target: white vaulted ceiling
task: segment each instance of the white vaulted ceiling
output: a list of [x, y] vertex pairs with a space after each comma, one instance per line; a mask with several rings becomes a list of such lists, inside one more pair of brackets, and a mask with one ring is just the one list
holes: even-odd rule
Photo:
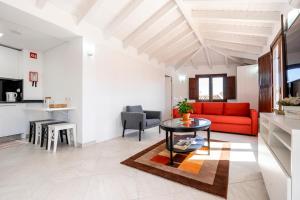
[[108, 36], [113, 36], [123, 41], [124, 47], [132, 46], [136, 48], [138, 52], [148, 54], [150, 58], [156, 59], [161, 63], [173, 66], [177, 69], [187, 64], [195, 66], [208, 65], [208, 66], [238, 64], [251, 64], [256, 62], [258, 56], [262, 54], [263, 50], [267, 45], [271, 35], [274, 33], [274, 28], [280, 21], [280, 16], [284, 11], [288, 9], [288, 0], [37, 0], [37, 6], [42, 9], [46, 3], [50, 3], [74, 16], [76, 23], [80, 24], [83, 20], [98, 27]]

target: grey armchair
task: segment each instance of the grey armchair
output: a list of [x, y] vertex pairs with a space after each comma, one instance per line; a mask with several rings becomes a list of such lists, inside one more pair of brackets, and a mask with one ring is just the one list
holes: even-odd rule
[[[139, 130], [139, 141], [141, 141], [141, 132], [145, 130], [146, 129], [152, 128], [160, 125], [161, 117], [161, 112], [159, 111], [144, 111], [141, 105], [137, 105], [139, 106], [126, 106], [126, 111], [121, 113], [121, 117], [123, 128], [123, 132], [122, 137], [126, 136], [125, 135], [125, 130], [128, 129], [132, 129]], [[160, 132], [160, 127], [159, 129], [159, 134]]]

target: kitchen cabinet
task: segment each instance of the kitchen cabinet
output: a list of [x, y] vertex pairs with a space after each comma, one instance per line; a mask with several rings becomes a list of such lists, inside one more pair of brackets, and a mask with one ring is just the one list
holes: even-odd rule
[[19, 134], [23, 134], [22, 137], [25, 137], [29, 132], [29, 121], [36, 120], [47, 119], [51, 116], [47, 113], [42, 112], [30, 111], [29, 112], [28, 107], [32, 108], [41, 108], [43, 104], [39, 103], [33, 103], [35, 102], [31, 103], [0, 103], [0, 137], [2, 137]]
[[24, 110], [25, 106], [24, 104], [0, 104], [0, 137], [18, 134], [25, 133], [27, 132], [28, 128], [27, 126], [28, 124]]
[[0, 46], [0, 77], [16, 79], [20, 79], [24, 76], [22, 75], [21, 74], [20, 62], [21, 60], [21, 51], [15, 50], [5, 47]]

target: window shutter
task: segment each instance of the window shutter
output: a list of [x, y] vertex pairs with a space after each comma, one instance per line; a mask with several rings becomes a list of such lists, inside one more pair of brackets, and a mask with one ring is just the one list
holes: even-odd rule
[[236, 77], [234, 76], [228, 76], [227, 79], [227, 99], [236, 99]]
[[189, 99], [196, 100], [197, 98], [197, 91], [196, 86], [197, 88], [196, 78], [189, 78]]

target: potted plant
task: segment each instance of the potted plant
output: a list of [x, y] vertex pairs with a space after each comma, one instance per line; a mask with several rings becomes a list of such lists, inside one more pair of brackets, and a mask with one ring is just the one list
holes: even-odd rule
[[190, 114], [192, 111], [192, 106], [187, 102], [187, 98], [186, 98], [182, 101], [178, 102], [178, 105], [177, 103], [179, 113], [182, 115], [182, 120], [184, 121], [188, 121], [190, 118]]
[[286, 117], [294, 119], [300, 119], [300, 97], [288, 97], [290, 98], [285, 98], [281, 100], [278, 101], [278, 105], [281, 106], [283, 106], [284, 114], [285, 112]]

